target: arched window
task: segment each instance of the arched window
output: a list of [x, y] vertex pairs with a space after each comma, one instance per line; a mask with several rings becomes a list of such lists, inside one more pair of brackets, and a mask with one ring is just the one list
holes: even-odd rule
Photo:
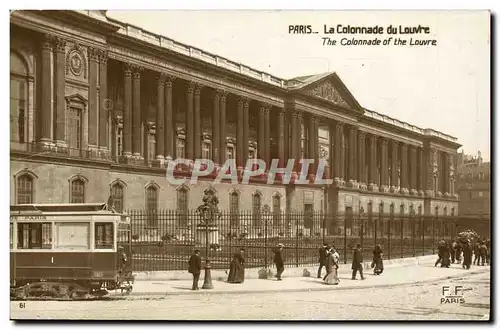
[[23, 174], [17, 178], [17, 193], [16, 200], [17, 204], [29, 204], [33, 203], [33, 185], [34, 181], [33, 177], [27, 174]]
[[15, 142], [22, 143], [28, 142], [27, 141], [28, 95], [28, 69], [24, 60], [15, 52], [11, 51], [10, 56], [10, 66], [11, 70], [10, 77], [10, 128], [11, 134], [10, 139]]
[[146, 211], [148, 215], [147, 219], [147, 223], [148, 227], [157, 227], [157, 223], [158, 197], [158, 188], [155, 184], [151, 184], [146, 187]]
[[254, 226], [258, 226], [262, 223], [260, 222], [261, 208], [261, 194], [257, 191], [252, 197], [252, 214], [253, 224]]
[[115, 182], [111, 187], [111, 192], [112, 204], [115, 210], [120, 213], [123, 212], [124, 206], [124, 187], [122, 183], [118, 182]]
[[188, 188], [184, 186], [181, 186], [177, 191], [177, 211], [179, 220], [179, 224], [182, 226], [187, 226], [188, 224]]
[[275, 194], [277, 195], [273, 196], [273, 226], [276, 227], [280, 227], [281, 225], [281, 197], [279, 194]]
[[71, 181], [71, 193], [70, 202], [73, 203], [85, 203], [85, 182], [82, 178], [77, 178]]
[[233, 228], [238, 228], [239, 226], [239, 195], [237, 191], [234, 191], [230, 193], [230, 227]]

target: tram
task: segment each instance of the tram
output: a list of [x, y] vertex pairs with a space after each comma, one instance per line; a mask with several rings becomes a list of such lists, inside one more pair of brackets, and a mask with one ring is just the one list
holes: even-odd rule
[[128, 293], [132, 291], [134, 280], [131, 269], [131, 235], [130, 218], [124, 214], [117, 213], [107, 203], [92, 203], [78, 204], [34, 204], [12, 205], [10, 209], [10, 274], [11, 298], [18, 299], [86, 299], [105, 296], [112, 290]]

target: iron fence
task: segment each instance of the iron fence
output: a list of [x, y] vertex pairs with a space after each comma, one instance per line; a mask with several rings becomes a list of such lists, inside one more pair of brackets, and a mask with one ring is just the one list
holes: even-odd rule
[[246, 267], [263, 267], [272, 265], [272, 249], [279, 243], [284, 244], [284, 264], [297, 267], [318, 263], [319, 249], [323, 243], [333, 244], [341, 256], [341, 262], [346, 263], [351, 261], [352, 249], [357, 243], [361, 244], [365, 260], [371, 260], [373, 247], [377, 244], [381, 244], [386, 259], [421, 256], [437, 253], [437, 241], [454, 239], [461, 230], [472, 229], [481, 237], [490, 237], [490, 219], [485, 217], [469, 217], [447, 216], [435, 217], [414, 215], [402, 216], [388, 214], [358, 215], [339, 213], [303, 212], [275, 212], [268, 214], [244, 212], [221, 211], [221, 217], [215, 222], [217, 230], [213, 232], [207, 250], [200, 222], [200, 218], [196, 211], [181, 212], [174, 210], [149, 211], [145, 210], [128, 210], [132, 225], [132, 258], [134, 271], [186, 270], [188, 258], [195, 248], [199, 248], [204, 256], [206, 249], [213, 269], [227, 269], [233, 254], [241, 248], [245, 248]]

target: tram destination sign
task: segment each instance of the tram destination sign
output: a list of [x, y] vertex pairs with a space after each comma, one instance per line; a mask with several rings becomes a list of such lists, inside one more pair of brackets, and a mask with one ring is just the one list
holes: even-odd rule
[[32, 221], [47, 220], [47, 217], [43, 215], [11, 215], [10, 218], [13, 221]]

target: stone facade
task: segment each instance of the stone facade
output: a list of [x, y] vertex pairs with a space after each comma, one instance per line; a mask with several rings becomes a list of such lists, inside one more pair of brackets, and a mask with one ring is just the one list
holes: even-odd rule
[[[458, 198], [455, 192], [455, 155], [459, 145], [456, 138], [430, 129], [422, 129], [364, 108], [358, 103], [335, 73], [331, 73], [285, 80], [120, 22], [108, 19], [103, 11], [86, 11], [42, 12], [16, 11], [11, 14], [11, 85], [16, 83], [11, 99], [20, 99], [11, 108], [11, 203], [37, 203], [104, 202], [110, 197], [120, 200], [120, 209], [194, 209], [200, 204], [204, 189], [212, 187], [220, 198], [220, 208], [228, 210], [231, 206], [231, 194], [237, 192], [239, 210], [253, 210], [254, 194], [260, 195], [260, 205], [272, 205], [278, 195], [280, 210], [344, 212], [349, 208], [355, 213], [367, 211], [371, 204], [376, 213], [380, 204], [388, 214], [391, 203], [398, 212], [401, 206], [405, 213], [418, 212], [429, 215], [458, 213]], [[177, 158], [209, 158], [219, 165], [233, 157], [240, 168], [248, 159], [257, 157], [269, 163], [277, 158], [283, 167], [288, 159], [308, 158], [316, 160], [308, 174], [311, 184], [301, 185], [277, 183], [270, 185], [256, 179], [248, 185], [202, 181], [195, 185], [173, 186], [165, 179], [168, 162]], [[314, 185], [315, 170], [320, 158], [329, 163], [324, 177], [332, 180], [332, 184]], [[181, 207], [177, 193], [181, 188], [188, 192]], [[115, 184], [122, 188], [120, 197], [113, 196]], [[294, 171], [301, 172], [300, 164], [294, 164]]]

